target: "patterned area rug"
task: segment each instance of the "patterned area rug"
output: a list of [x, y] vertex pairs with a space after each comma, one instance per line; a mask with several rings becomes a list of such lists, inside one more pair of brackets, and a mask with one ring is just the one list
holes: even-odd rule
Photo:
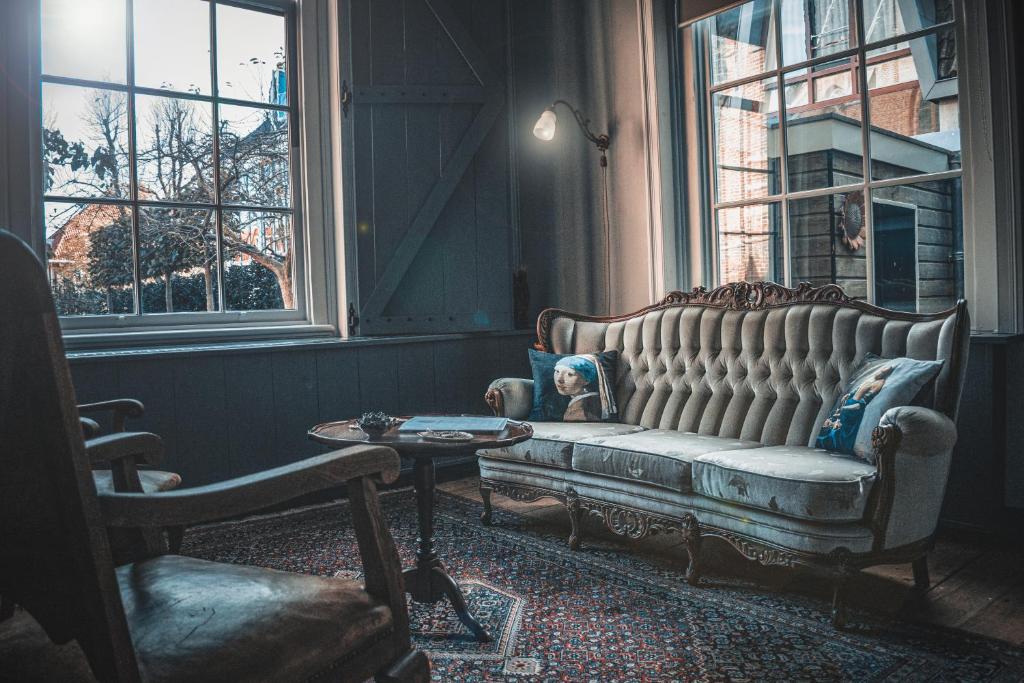
[[[411, 604], [412, 627], [417, 645], [431, 656], [434, 681], [598, 681], [602, 683], [637, 681], [1024, 681], [1024, 650], [942, 629], [918, 627], [854, 612], [855, 629], [836, 632], [828, 623], [826, 606], [816, 599], [790, 594], [775, 594], [741, 580], [710, 577], [709, 586], [688, 587], [679, 567], [662, 566], [622, 544], [569, 551], [563, 537], [544, 534], [535, 522], [506, 511], [495, 510], [495, 527], [484, 527], [478, 522], [479, 505], [439, 492], [435, 544], [451, 574], [461, 583], [472, 610], [494, 637], [494, 643], [477, 644], [444, 601], [432, 606]], [[190, 530], [183, 553], [202, 558], [264, 566], [291, 571], [359, 578], [361, 569], [346, 502]], [[382, 506], [406, 567], [413, 562], [416, 539], [416, 512], [412, 491], [402, 490], [382, 495]]]

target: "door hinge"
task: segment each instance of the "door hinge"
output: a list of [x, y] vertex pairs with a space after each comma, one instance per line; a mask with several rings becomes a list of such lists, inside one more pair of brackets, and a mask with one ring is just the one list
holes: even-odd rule
[[348, 327], [350, 336], [355, 336], [356, 334], [359, 323], [359, 319], [354, 304], [350, 302], [348, 308]]
[[341, 89], [340, 103], [342, 108], [343, 116], [347, 118], [349, 111], [350, 104], [352, 103], [352, 93], [347, 83], [347, 80], [343, 80], [343, 83]]

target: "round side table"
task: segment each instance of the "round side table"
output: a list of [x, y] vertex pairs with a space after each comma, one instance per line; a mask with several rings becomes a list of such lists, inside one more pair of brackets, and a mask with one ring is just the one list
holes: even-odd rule
[[434, 522], [435, 460], [453, 457], [481, 449], [504, 447], [532, 438], [533, 430], [529, 423], [510, 421], [503, 432], [495, 434], [474, 434], [473, 440], [460, 442], [445, 442], [429, 441], [412, 432], [399, 432], [397, 426], [380, 436], [371, 438], [359, 428], [354, 419], [319, 424], [308, 431], [308, 435], [313, 440], [331, 447], [341, 447], [357, 444], [385, 445], [395, 449], [399, 454], [414, 458], [414, 484], [417, 500], [419, 534], [416, 566], [405, 570], [403, 574], [406, 590], [416, 602], [433, 604], [447, 597], [460, 619], [473, 633], [478, 640], [488, 643], [491, 637], [469, 610], [464, 596], [456, 581], [449, 575], [433, 545]]

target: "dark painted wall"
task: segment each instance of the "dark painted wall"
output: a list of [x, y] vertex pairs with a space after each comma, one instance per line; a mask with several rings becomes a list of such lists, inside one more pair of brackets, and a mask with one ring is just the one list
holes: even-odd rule
[[967, 373], [958, 419], [958, 441], [954, 454], [943, 513], [944, 520], [953, 524], [1002, 531], [1010, 531], [1017, 517], [1012, 508], [1024, 506], [1019, 489], [1022, 462], [1019, 437], [1024, 437], [1024, 403], [1013, 399], [1011, 392], [1024, 385], [1024, 368], [1019, 367], [1024, 360], [1024, 345], [1006, 340], [990, 340], [977, 338], [972, 341]]
[[356, 416], [372, 409], [397, 414], [436, 412], [490, 414], [482, 398], [490, 380], [505, 376], [529, 376], [527, 352], [532, 333], [451, 339], [386, 342], [367, 345], [356, 342], [333, 342], [292, 346], [71, 358], [71, 366], [78, 401], [83, 403], [118, 397], [138, 398], [147, 406], [143, 419], [133, 421], [129, 428], [155, 432], [163, 438], [168, 452], [162, 467], [180, 473], [188, 486], [204, 484], [277, 466], [322, 452], [324, 448], [308, 440], [305, 432], [317, 423]]
[[517, 158], [521, 264], [528, 269], [533, 315], [548, 305], [603, 314], [609, 309], [604, 276], [608, 253], [605, 247], [602, 195], [604, 179], [596, 147], [583, 137], [569, 110], [559, 105], [556, 138], [546, 143], [535, 138], [531, 131], [540, 113], [557, 98], [571, 102], [589, 118], [595, 134], [608, 133], [612, 141], [608, 153], [608, 208], [611, 237], [612, 312], [627, 312], [645, 306], [664, 292], [650, 292], [652, 265], [648, 215], [649, 193], [646, 163], [643, 64], [636, 2], [623, 0], [517, 0], [511, 4], [515, 113], [514, 123]]

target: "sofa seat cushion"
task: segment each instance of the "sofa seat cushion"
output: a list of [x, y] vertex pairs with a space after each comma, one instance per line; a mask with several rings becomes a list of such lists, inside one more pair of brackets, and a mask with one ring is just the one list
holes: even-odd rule
[[694, 459], [692, 469], [693, 491], [705, 496], [762, 509], [795, 518], [825, 522], [854, 522], [862, 519], [876, 474], [876, 467], [854, 456], [800, 446], [774, 446], [751, 450], [733, 450], [702, 455]]
[[572, 469], [579, 471], [625, 479], [662, 487], [684, 493], [691, 492], [691, 464], [694, 458], [708, 453], [763, 447], [759, 442], [681, 432], [674, 430], [653, 429], [633, 434], [596, 436], [582, 440], [575, 445], [572, 456]]
[[630, 434], [644, 431], [644, 427], [629, 424], [590, 422], [531, 422], [534, 432], [533, 438], [508, 447], [482, 450], [477, 454], [487, 457], [529, 463], [568, 470], [571, 469], [573, 446], [577, 441], [593, 437]]

